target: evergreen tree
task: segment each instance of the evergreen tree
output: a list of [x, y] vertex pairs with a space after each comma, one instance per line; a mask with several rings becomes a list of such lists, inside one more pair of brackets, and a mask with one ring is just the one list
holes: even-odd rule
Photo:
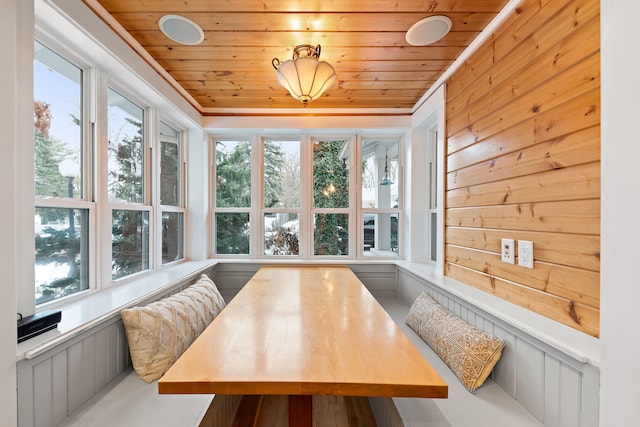
[[[349, 208], [349, 171], [346, 159], [339, 157], [347, 141], [328, 141], [326, 142], [319, 142], [314, 145], [313, 160], [313, 199], [315, 208]], [[348, 214], [332, 213], [321, 213], [316, 215], [314, 229], [314, 254], [319, 255], [348, 255]]]
[[[145, 211], [127, 210], [114, 210], [112, 217], [112, 275], [114, 279], [138, 272], [148, 267], [148, 253], [149, 231], [148, 216]], [[111, 158], [115, 160], [117, 167], [110, 170], [110, 189], [111, 197], [118, 201], [122, 201], [130, 203], [143, 203], [143, 183], [144, 151], [142, 132], [142, 123], [129, 118], [125, 118], [126, 123], [133, 125], [136, 130], [133, 136], [117, 137], [110, 141], [108, 147]]]
[[[223, 149], [223, 142], [217, 142], [216, 149], [216, 207], [251, 207], [251, 175], [252, 171], [251, 158], [251, 143], [247, 141], [241, 141], [230, 152]], [[249, 254], [249, 238], [251, 230], [249, 230], [249, 215], [242, 213], [217, 213], [216, 218], [216, 244], [218, 253], [231, 254]], [[279, 144], [266, 140], [264, 150], [265, 162], [264, 189], [265, 207], [273, 207], [279, 204], [282, 191], [282, 169], [285, 158]]]
[[[46, 225], [39, 234], [35, 234], [35, 257], [36, 265], [45, 265], [54, 264], [69, 265], [69, 270], [66, 277], [44, 283], [36, 289], [36, 303], [38, 304], [79, 291], [81, 286], [80, 270], [79, 266], [80, 240], [79, 236], [71, 234], [70, 228], [60, 230]], [[34, 174], [35, 192], [36, 196], [53, 197], [67, 197], [67, 181], [60, 173], [58, 166], [66, 158], [72, 156], [73, 152], [69, 150], [64, 142], [49, 135], [51, 120], [49, 105], [42, 101], [34, 101]], [[53, 224], [67, 219], [74, 214], [73, 209], [35, 207], [35, 212], [40, 218], [41, 224]]]

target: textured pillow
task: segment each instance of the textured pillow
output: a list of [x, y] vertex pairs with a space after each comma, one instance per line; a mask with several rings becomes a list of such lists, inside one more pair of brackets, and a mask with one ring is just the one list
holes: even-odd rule
[[135, 307], [121, 311], [133, 366], [138, 375], [148, 383], [160, 378], [205, 328], [219, 313], [225, 305], [224, 301], [213, 281], [203, 273], [197, 282], [180, 292], [142, 307]]
[[504, 341], [481, 332], [458, 317], [454, 316], [436, 302], [427, 293], [422, 293], [414, 302], [407, 317], [406, 322], [438, 355], [453, 371], [465, 387], [472, 393], [483, 384], [500, 358], [504, 347]]

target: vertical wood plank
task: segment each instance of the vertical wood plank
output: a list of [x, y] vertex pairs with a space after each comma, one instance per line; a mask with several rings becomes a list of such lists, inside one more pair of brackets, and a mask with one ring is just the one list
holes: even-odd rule
[[51, 359], [46, 359], [33, 367], [34, 377], [34, 399], [33, 418], [35, 427], [54, 427], [52, 415], [53, 409], [53, 399], [54, 393], [52, 380], [53, 376]]
[[539, 419], [544, 419], [544, 354], [542, 350], [519, 338], [515, 349], [516, 355], [516, 400], [520, 402], [533, 414]]
[[34, 427], [34, 411], [33, 409], [35, 405], [34, 374], [33, 364], [23, 361], [22, 361], [17, 364], [17, 397], [18, 421], [20, 427]]
[[82, 387], [82, 367], [84, 362], [82, 361], [83, 355], [83, 343], [80, 341], [71, 346], [67, 349], [68, 369], [68, 412], [72, 413], [81, 406], [84, 401], [84, 397]]
[[53, 370], [52, 381], [53, 403], [52, 412], [52, 418], [55, 426], [63, 421], [68, 415], [67, 410], [68, 406], [67, 395], [68, 382], [67, 367], [67, 355], [65, 351], [61, 351], [52, 357], [52, 366]]
[[109, 382], [115, 378], [118, 374], [118, 360], [121, 349], [118, 342], [118, 330], [119, 322], [114, 322], [105, 328], [106, 335], [105, 339], [106, 351], [105, 371], [107, 379]]
[[90, 335], [81, 342], [83, 343], [82, 350], [82, 359], [81, 368], [82, 376], [81, 380], [83, 396], [82, 403], [83, 403], [96, 393], [95, 381], [96, 357], [95, 344], [96, 339], [95, 335]]
[[545, 414], [544, 418], [545, 426], [552, 427], [562, 427], [561, 421], [561, 397], [560, 393], [561, 387], [560, 379], [561, 369], [561, 364], [558, 359], [547, 354], [545, 358]]
[[99, 390], [107, 384], [109, 380], [107, 370], [109, 354], [108, 355], [109, 349], [107, 345], [108, 335], [107, 337], [108, 326], [101, 329], [94, 334], [95, 340], [94, 376], [95, 384], [95, 390]]
[[116, 376], [122, 372], [130, 366], [131, 362], [130, 362], [128, 342], [126, 336], [123, 323], [120, 319], [117, 325], [117, 359]]
[[495, 335], [501, 338], [505, 341], [505, 346], [501, 357], [492, 374], [494, 381], [500, 385], [509, 395], [515, 398], [516, 394], [516, 338], [515, 336], [499, 326], [496, 326], [495, 331]]
[[581, 427], [581, 418], [580, 420], [582, 397], [582, 379], [581, 374], [566, 364], [561, 364], [560, 369], [560, 418], [559, 422], [562, 427]]

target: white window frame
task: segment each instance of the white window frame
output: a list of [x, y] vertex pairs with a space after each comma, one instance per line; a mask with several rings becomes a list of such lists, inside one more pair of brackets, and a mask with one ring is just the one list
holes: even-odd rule
[[[257, 178], [264, 177], [264, 151], [266, 141], [297, 141], [299, 145], [300, 163], [300, 206], [296, 207], [268, 208], [265, 207], [264, 192], [264, 179], [258, 179], [258, 202], [259, 211], [257, 220], [259, 224], [257, 229], [259, 229], [257, 247], [257, 252], [258, 258], [275, 259], [305, 259], [308, 255], [308, 245], [305, 240], [304, 231], [308, 219], [304, 212], [308, 212], [307, 202], [308, 186], [305, 179], [306, 171], [305, 163], [307, 163], [308, 151], [309, 144], [305, 142], [308, 139], [302, 135], [262, 135], [259, 139], [259, 157]], [[267, 213], [297, 213], [299, 224], [299, 251], [298, 255], [269, 255], [264, 253], [264, 239], [265, 233], [264, 218]]]
[[[80, 209], [88, 211], [88, 229], [86, 233], [88, 237], [87, 248], [87, 273], [88, 288], [73, 294], [37, 305], [38, 310], [54, 308], [75, 299], [80, 298], [96, 290], [97, 262], [96, 240], [97, 220], [94, 186], [95, 165], [94, 161], [95, 143], [95, 111], [91, 102], [96, 91], [95, 76], [97, 71], [92, 68], [79, 56], [70, 49], [63, 46], [53, 37], [40, 30], [36, 29], [33, 40], [38, 42], [75, 66], [82, 71], [82, 118], [81, 122], [82, 130], [82, 151], [80, 168], [82, 176], [81, 194], [79, 198], [72, 199], [65, 197], [55, 198], [35, 195], [34, 202], [34, 207], [51, 208]], [[35, 304], [35, 288], [32, 284], [31, 294]]]
[[[215, 258], [289, 260], [308, 260], [346, 261], [361, 260], [365, 261], [396, 260], [403, 258], [405, 241], [404, 228], [404, 186], [404, 134], [382, 135], [377, 133], [366, 136], [369, 138], [397, 139], [399, 146], [398, 163], [399, 195], [398, 208], [372, 209], [362, 209], [361, 204], [361, 189], [360, 140], [357, 134], [346, 134], [329, 130], [323, 133], [299, 134], [292, 129], [277, 133], [260, 133], [251, 136], [238, 132], [208, 134], [209, 150], [208, 178], [209, 188], [209, 224], [211, 232], [209, 250], [210, 256]], [[301, 206], [297, 208], [264, 208], [264, 144], [266, 140], [300, 141], [301, 195]], [[312, 146], [315, 141], [343, 141], [349, 142], [349, 208], [313, 208], [313, 157]], [[216, 141], [232, 141], [247, 141], [251, 142], [252, 176], [251, 207], [241, 208], [216, 208]], [[362, 248], [363, 216], [365, 212], [398, 214], [398, 237], [399, 241], [398, 256], [364, 256]], [[299, 255], [264, 255], [264, 215], [269, 212], [291, 212], [299, 214]], [[340, 213], [349, 215], [349, 254], [344, 256], [326, 255], [314, 255], [314, 247], [313, 218], [316, 213]], [[216, 249], [216, 224], [215, 217], [217, 213], [247, 213], [250, 217], [249, 221], [251, 230], [249, 254], [217, 254]]]
[[[100, 96], [96, 98], [99, 105], [98, 123], [101, 123], [99, 141], [97, 149], [98, 155], [99, 172], [96, 176], [99, 199], [103, 202], [102, 217], [100, 221], [101, 227], [101, 281], [103, 289], [117, 284], [130, 282], [156, 269], [157, 265], [155, 257], [157, 240], [155, 234], [156, 216], [152, 202], [152, 196], [154, 183], [152, 179], [154, 164], [152, 153], [154, 140], [151, 136], [155, 133], [156, 126], [154, 123], [156, 111], [149, 106], [147, 102], [115, 80], [105, 78], [101, 79]], [[134, 203], [110, 202], [108, 187], [108, 133], [109, 129], [108, 112], [108, 89], [112, 89], [120, 95], [143, 110], [143, 203]], [[112, 278], [112, 218], [114, 210], [147, 211], [149, 216], [149, 241], [147, 247], [149, 261], [147, 268], [138, 272], [116, 279]]]
[[[158, 244], [155, 253], [155, 264], [160, 268], [165, 268], [183, 262], [186, 258], [186, 232], [187, 228], [186, 201], [186, 160], [187, 146], [185, 132], [179, 130], [180, 128], [170, 121], [164, 118], [158, 120], [154, 120], [155, 132], [153, 132], [154, 140], [158, 141], [155, 145], [156, 149], [152, 151], [152, 160], [153, 177], [152, 181], [153, 195], [154, 199], [152, 204], [155, 208], [155, 240]], [[160, 200], [161, 188], [161, 145], [163, 141], [161, 134], [161, 123], [177, 132], [178, 156], [179, 154], [178, 165], [179, 168], [178, 173], [179, 180], [178, 191], [178, 205], [162, 205]], [[162, 217], [164, 212], [179, 213], [182, 215], [182, 258], [167, 263], [163, 263], [162, 244]]]
[[[358, 185], [357, 194], [358, 220], [357, 240], [358, 250], [358, 258], [369, 260], [395, 260], [402, 259], [404, 255], [403, 215], [404, 205], [404, 137], [401, 135], [377, 135], [359, 135], [357, 139], [357, 157], [359, 161], [357, 163]], [[397, 140], [398, 148], [398, 208], [364, 208], [362, 205], [362, 146], [363, 140]], [[386, 256], [372, 255], [365, 256], [364, 252], [364, 216], [370, 214], [388, 214], [398, 214], [398, 252], [397, 256]]]
[[[307, 171], [308, 175], [306, 184], [307, 190], [307, 198], [308, 212], [306, 229], [308, 238], [308, 258], [316, 260], [353, 260], [357, 258], [356, 246], [357, 234], [356, 219], [358, 215], [357, 196], [358, 191], [356, 186], [358, 169], [355, 162], [356, 148], [356, 135], [330, 134], [314, 135], [308, 138], [307, 151], [308, 164]], [[349, 147], [349, 162], [348, 166], [349, 174], [349, 208], [315, 208], [313, 205], [313, 163], [312, 146], [317, 141], [321, 142], [340, 141], [348, 141]], [[349, 235], [348, 254], [344, 256], [334, 255], [314, 255], [314, 240], [313, 219], [316, 214], [324, 214], [322, 213], [331, 214], [349, 214]]]
[[[209, 155], [209, 175], [208, 179], [209, 187], [210, 224], [211, 238], [210, 253], [212, 257], [227, 258], [256, 258], [259, 248], [258, 242], [261, 228], [259, 225], [258, 218], [260, 210], [257, 201], [261, 199], [258, 193], [259, 189], [259, 178], [257, 170], [261, 170], [259, 159], [261, 155], [259, 152], [258, 139], [256, 136], [249, 136], [245, 134], [231, 134], [229, 135], [222, 134], [218, 135], [209, 135], [209, 142], [210, 146]], [[224, 140], [242, 142], [249, 142], [251, 146], [251, 202], [249, 207], [216, 207], [217, 175], [216, 166], [216, 142]], [[249, 221], [251, 233], [249, 239], [249, 254], [221, 254], [217, 253], [217, 240], [216, 213], [245, 213], [249, 214]]]
[[[426, 141], [427, 145], [427, 168], [429, 188], [429, 195], [427, 216], [428, 242], [427, 251], [429, 263], [437, 263], [439, 259], [438, 255], [438, 225], [442, 210], [439, 198], [441, 191], [439, 187], [443, 184], [439, 178], [439, 174], [441, 166], [438, 156], [441, 151], [438, 142], [438, 134], [437, 125], [427, 129]], [[436, 235], [433, 234], [433, 230], [436, 230]]]

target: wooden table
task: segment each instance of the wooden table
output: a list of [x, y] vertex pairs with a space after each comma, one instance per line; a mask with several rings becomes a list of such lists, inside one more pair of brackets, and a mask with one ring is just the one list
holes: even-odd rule
[[448, 386], [392, 320], [350, 269], [346, 267], [292, 267], [270, 266], [261, 268], [158, 382], [159, 393], [199, 394], [289, 395], [290, 426], [311, 425], [311, 395], [366, 396], [383, 396], [447, 398]]

